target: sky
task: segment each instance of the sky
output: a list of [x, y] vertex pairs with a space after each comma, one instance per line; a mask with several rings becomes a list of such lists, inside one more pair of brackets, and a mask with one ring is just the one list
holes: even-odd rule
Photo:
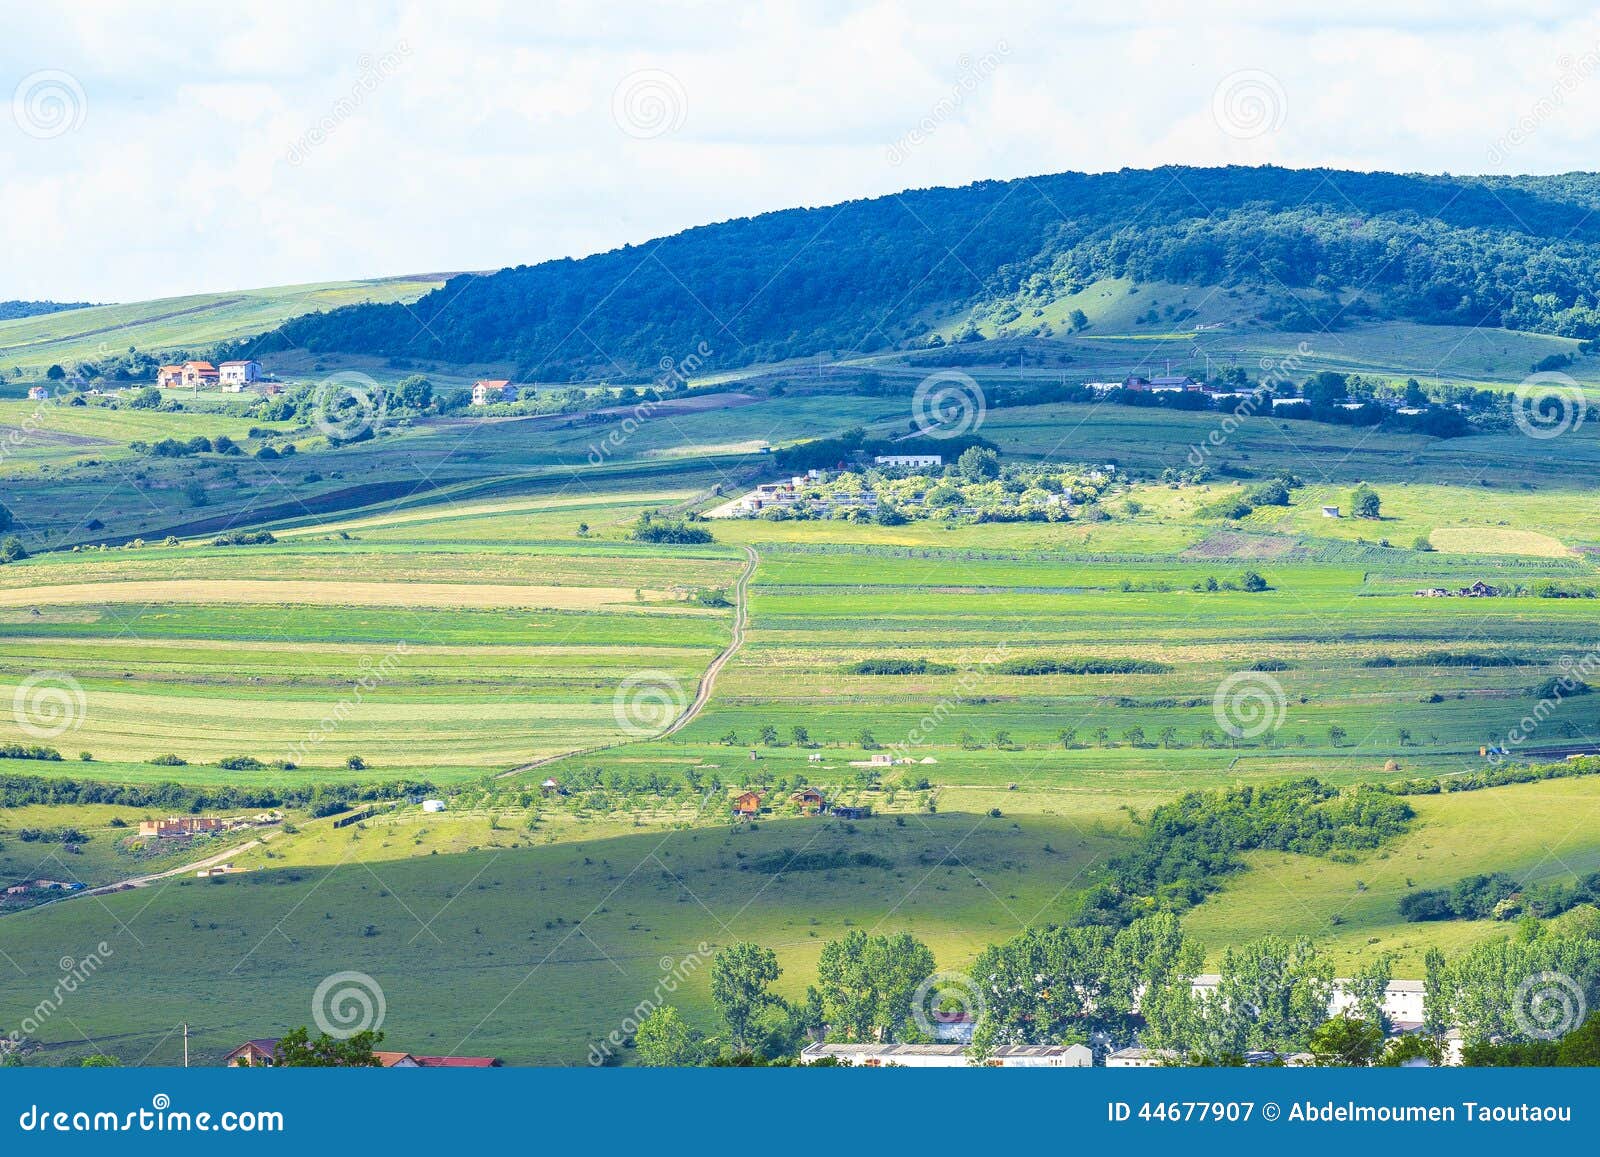
[[301, 0], [53, 5], [0, 1], [0, 299], [128, 301], [247, 287], [500, 267], [591, 253], [731, 217], [977, 180], [1170, 164], [1261, 164], [1462, 173], [1556, 172], [1596, 167], [1600, 137], [1600, 14], [1588, 3], [1406, 0], [1029, 3], [886, 2], [595, 4], [471, 2], [334, 4]]

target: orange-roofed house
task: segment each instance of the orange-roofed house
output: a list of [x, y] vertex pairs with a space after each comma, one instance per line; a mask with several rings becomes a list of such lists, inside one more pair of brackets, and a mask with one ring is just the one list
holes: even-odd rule
[[218, 384], [219, 372], [212, 363], [205, 361], [190, 361], [185, 363], [182, 368], [182, 384], [186, 387], [201, 387]]
[[734, 801], [732, 809], [735, 815], [748, 816], [758, 814], [760, 810], [762, 797], [760, 793], [752, 791], [746, 791], [738, 796]]
[[472, 404], [480, 406], [515, 400], [515, 392], [509, 380], [482, 380], [475, 383], [473, 389]]
[[164, 388], [170, 388], [182, 385], [184, 369], [183, 365], [171, 365], [159, 367], [157, 377], [157, 386]]

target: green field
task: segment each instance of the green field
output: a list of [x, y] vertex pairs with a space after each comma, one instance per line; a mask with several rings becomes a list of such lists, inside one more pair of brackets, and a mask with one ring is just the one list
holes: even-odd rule
[[[617, 415], [497, 419], [425, 415], [340, 446], [302, 425], [264, 422], [223, 397], [164, 411], [0, 401], [0, 423], [29, 432], [0, 462], [0, 484], [30, 558], [0, 566], [0, 704], [0, 743], [56, 748], [60, 761], [0, 757], [0, 776], [271, 792], [333, 782], [428, 781], [450, 810], [427, 816], [409, 802], [346, 829], [303, 813], [217, 883], [183, 871], [154, 885], [0, 914], [0, 950], [27, 979], [0, 990], [0, 1030], [24, 1016], [59, 960], [107, 941], [114, 960], [63, 1017], [30, 1034], [57, 1063], [98, 1045], [128, 1061], [172, 1062], [184, 1020], [202, 1058], [304, 1022], [318, 980], [354, 968], [383, 984], [393, 1048], [495, 1053], [515, 1062], [576, 1063], [657, 984], [664, 959], [747, 938], [778, 950], [786, 996], [802, 995], [822, 944], [848, 928], [915, 931], [951, 969], [1031, 922], [1065, 919], [1148, 810], [1184, 791], [1313, 775], [1338, 786], [1474, 771], [1538, 703], [1537, 689], [1593, 651], [1600, 599], [1539, 597], [1540, 584], [1597, 588], [1593, 496], [1600, 487], [1600, 422], [1545, 442], [1506, 429], [1454, 439], [1273, 419], [1248, 419], [1211, 453], [1208, 478], [1181, 474], [1220, 416], [1082, 403], [993, 407], [980, 429], [1008, 463], [1116, 464], [1118, 477], [1094, 508], [1059, 522], [708, 519], [715, 542], [680, 546], [634, 541], [629, 530], [642, 512], [708, 510], [779, 472], [765, 452], [861, 426], [884, 438], [907, 430], [907, 399], [854, 393], [853, 374], [918, 379], [915, 356], [763, 368], [726, 393], [625, 429]], [[1260, 853], [1184, 919], [1211, 954], [1270, 930], [1313, 934], [1345, 962], [1393, 948], [1410, 969], [1430, 943], [1454, 949], [1504, 932], [1494, 923], [1402, 924], [1397, 898], [1481, 870], [1565, 880], [1597, 867], [1600, 849], [1584, 826], [1598, 781], [1577, 779], [1415, 799], [1411, 833], [1352, 862]], [[164, 814], [160, 807], [76, 804], [0, 811], [0, 873], [108, 884], [186, 862], [186, 849], [141, 856], [111, 824]], [[669, 738], [625, 726], [625, 690], [642, 674], [668, 688], [669, 718], [685, 708], [733, 640], [745, 547], [756, 552], [746, 628], [701, 711]], [[1423, 374], [1442, 335], [1388, 324], [1342, 332], [1327, 365]], [[1467, 345], [1435, 376], [1513, 386], [1515, 366], [1560, 340], [1500, 333]], [[1531, 744], [1577, 744], [1600, 732], [1600, 696], [1573, 696], [1540, 722]], [[783, 799], [803, 781], [879, 814], [852, 824], [793, 817]], [[1282, 470], [1301, 477], [1289, 503], [1226, 520], [1212, 508]], [[1111, 332], [1127, 309], [1111, 298], [1077, 345], [1108, 349], [1106, 369], [1152, 334]], [[199, 435], [233, 437], [247, 452], [160, 459], [129, 445]], [[777, 801], [759, 825], [728, 826], [727, 799], [749, 786]], [[1324, 518], [1361, 481], [1381, 492], [1382, 519]], [[800, 871], [768, 870], [785, 851], [879, 857]], [[70, 707], [64, 727], [27, 714], [41, 679]], [[1414, 591], [1482, 580], [1507, 598], [1418, 598]], [[16, 833], [66, 825], [91, 836], [75, 853]], [[677, 999], [693, 1020], [710, 1019], [702, 971]], [[270, 528], [275, 543], [215, 545], [227, 526]], [[973, 377], [995, 389], [1021, 372], [974, 363]], [[928, 665], [899, 675], [859, 672], [870, 661]], [[546, 776], [581, 785], [566, 797], [539, 793]], [[1241, 349], [1278, 348], [1286, 336], [1262, 331]], [[260, 445], [289, 443], [294, 458], [254, 458]]]

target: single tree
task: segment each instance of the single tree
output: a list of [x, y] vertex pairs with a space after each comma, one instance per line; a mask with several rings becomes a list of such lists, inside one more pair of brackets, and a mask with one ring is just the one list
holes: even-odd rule
[[667, 1005], [655, 1009], [641, 1021], [635, 1035], [635, 1043], [640, 1059], [645, 1065], [655, 1067], [673, 1067], [694, 1065], [700, 1058], [701, 1052], [698, 1034], [690, 1027], [675, 1007]]
[[729, 1030], [731, 1044], [736, 1052], [743, 1052], [750, 1040], [756, 1017], [762, 1011], [779, 1001], [769, 990], [769, 985], [776, 981], [781, 973], [774, 951], [750, 942], [739, 942], [717, 951], [710, 968], [710, 995]]

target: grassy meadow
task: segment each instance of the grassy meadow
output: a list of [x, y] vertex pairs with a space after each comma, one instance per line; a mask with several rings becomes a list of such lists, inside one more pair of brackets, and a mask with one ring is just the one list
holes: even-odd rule
[[[779, 951], [785, 995], [802, 995], [822, 944], [849, 928], [914, 931], [953, 969], [1028, 923], [1063, 918], [1148, 810], [1186, 790], [1313, 775], [1339, 785], [1473, 771], [1536, 704], [1535, 689], [1593, 650], [1600, 600], [1534, 597], [1540, 582], [1594, 587], [1600, 422], [1548, 443], [1505, 431], [1449, 440], [1255, 417], [1212, 446], [1218, 415], [1071, 404], [991, 409], [981, 429], [1009, 462], [1115, 463], [1120, 479], [1090, 516], [1055, 523], [714, 520], [711, 544], [643, 544], [628, 533], [642, 512], [705, 510], [778, 473], [762, 451], [863, 426], [883, 437], [906, 431], [907, 400], [856, 396], [838, 385], [862, 368], [915, 381], [926, 367], [897, 355], [751, 373], [716, 405], [645, 420], [424, 418], [343, 447], [217, 401], [174, 412], [0, 402], [0, 424], [29, 432], [0, 457], [0, 486], [30, 558], [0, 566], [0, 702], [23, 703], [41, 673], [67, 689], [67, 727], [0, 711], [0, 744], [53, 746], [61, 761], [0, 758], [0, 776], [271, 790], [334, 782], [432, 781], [450, 808], [433, 816], [408, 803], [344, 829], [304, 814], [216, 882], [181, 873], [154, 885], [0, 914], [0, 951], [22, 975], [0, 990], [0, 1030], [27, 1014], [61, 959], [107, 941], [115, 956], [69, 1013], [34, 1033], [48, 1063], [100, 1047], [130, 1062], [172, 1063], [185, 1019], [201, 1059], [307, 1021], [317, 981], [356, 968], [383, 984], [392, 1047], [494, 1054], [513, 1062], [576, 1063], [696, 947], [753, 938]], [[1479, 870], [1567, 878], [1597, 866], [1589, 816], [1600, 781], [1579, 779], [1419, 798], [1412, 833], [1353, 862], [1259, 853], [1185, 921], [1213, 953], [1269, 930], [1314, 934], [1345, 960], [1390, 948], [1411, 968], [1429, 943], [1455, 948], [1504, 931], [1491, 923], [1401, 924], [1398, 896]], [[156, 812], [97, 804], [0, 810], [0, 873], [111, 883], [152, 870], [113, 825]], [[1384, 325], [1338, 335], [1325, 364], [1514, 385], [1516, 364], [1572, 344], [1521, 334], [1474, 337], [1451, 360], [1439, 332]], [[1165, 356], [1161, 328], [1133, 321], [1163, 289], [1105, 286], [1070, 370], [972, 368], [986, 385], [1024, 374], [1093, 376]], [[631, 734], [617, 713], [618, 694], [641, 672], [668, 681], [685, 705], [734, 636], [732, 596], [749, 548], [756, 552], [745, 633], [701, 713], [669, 739]], [[782, 797], [805, 780], [879, 814], [852, 824], [790, 816]], [[1600, 732], [1600, 696], [1571, 696], [1537, 730], [1536, 743], [1579, 743]], [[1301, 477], [1290, 502], [1228, 521], [1207, 510], [1281, 470]], [[128, 444], [201, 434], [236, 438], [246, 455], [157, 460]], [[750, 826], [727, 823], [727, 797], [745, 786], [769, 792], [777, 810]], [[1382, 494], [1381, 520], [1323, 517], [1363, 480]], [[1416, 598], [1416, 589], [1482, 582], [1522, 593], [1504, 598]], [[16, 833], [65, 825], [91, 835], [76, 853]], [[244, 547], [213, 543], [223, 526], [270, 528], [277, 541]], [[709, 1026], [703, 968], [674, 1000]], [[1215, 471], [1201, 482], [1175, 480], [1198, 445]], [[545, 776], [596, 784], [563, 798], [539, 794]], [[1253, 333], [1240, 350], [1278, 351], [1292, 335]], [[257, 460], [256, 447], [288, 441], [294, 458]], [[870, 662], [923, 664], [899, 674], [861, 674]], [[1239, 589], [1251, 570], [1269, 589]]]

